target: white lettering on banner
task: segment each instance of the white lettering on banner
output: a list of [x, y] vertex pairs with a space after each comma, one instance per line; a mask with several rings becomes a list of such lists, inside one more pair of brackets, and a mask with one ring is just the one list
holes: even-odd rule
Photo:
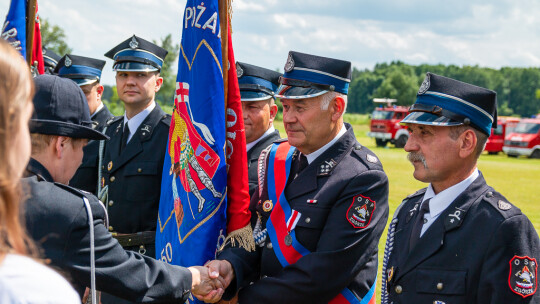
[[186, 7], [185, 12], [184, 23], [185, 21], [185, 27], [187, 30], [188, 22], [192, 17], [193, 19], [193, 11], [191, 7]]
[[165, 248], [162, 249], [161, 254], [161, 259], [163, 262], [170, 263], [172, 260], [173, 253], [172, 250], [172, 246], [170, 242], [168, 242], [165, 247]]
[[186, 30], [190, 24], [191, 27], [195, 27], [204, 30], [208, 29], [212, 31], [213, 34], [216, 34], [216, 30], [218, 33], [218, 38], [221, 38], [221, 34], [219, 28], [218, 19], [218, 15], [216, 11], [209, 17], [203, 16], [207, 9], [202, 2], [200, 5], [192, 7], [186, 7], [184, 17], [184, 27]]
[[[231, 141], [236, 139], [236, 132], [226, 132], [226, 136], [227, 140], [226, 143], [227, 149], [226, 158], [229, 159], [233, 153], [233, 145]], [[227, 128], [231, 128], [235, 126], [238, 120], [237, 117], [238, 117], [234, 110], [230, 108], [227, 108], [227, 119], [226, 124]], [[232, 120], [229, 119], [232, 118]]]
[[1, 38], [7, 41], [11, 45], [18, 51], [22, 49], [20, 40], [16, 40], [16, 37], [18, 33], [16, 28], [12, 28], [7, 31], [4, 30], [9, 26], [9, 21], [6, 21], [3, 26], [1, 36]]
[[202, 4], [197, 6], [197, 7], [199, 10], [199, 12], [195, 22], [195, 27], [200, 28], [201, 28], [201, 25], [199, 24], [199, 20], [206, 9], [206, 7], [204, 7], [204, 3], [200, 3]]

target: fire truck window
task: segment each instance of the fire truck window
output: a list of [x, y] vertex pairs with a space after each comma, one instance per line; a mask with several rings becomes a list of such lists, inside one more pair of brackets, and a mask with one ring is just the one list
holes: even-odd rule
[[499, 124], [496, 129], [493, 130], [493, 134], [496, 135], [502, 135], [503, 133], [503, 126]]

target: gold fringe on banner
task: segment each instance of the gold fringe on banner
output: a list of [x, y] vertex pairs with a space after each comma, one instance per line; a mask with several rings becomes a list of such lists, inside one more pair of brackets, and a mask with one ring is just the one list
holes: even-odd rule
[[253, 236], [253, 232], [250, 224], [249, 224], [243, 228], [235, 230], [228, 235], [219, 251], [222, 251], [230, 240], [231, 247], [240, 247], [245, 249], [246, 251], [251, 252], [255, 251], [255, 242]]

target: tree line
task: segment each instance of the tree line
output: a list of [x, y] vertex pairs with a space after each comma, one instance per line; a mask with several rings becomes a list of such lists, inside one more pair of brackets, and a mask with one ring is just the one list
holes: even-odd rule
[[[540, 68], [533, 67], [527, 68], [505, 67], [497, 69], [474, 66], [445, 65], [441, 64], [433, 65], [428, 64], [412, 65], [399, 61], [394, 61], [389, 63], [378, 63], [371, 69], [360, 70], [353, 68], [348, 98], [348, 112], [364, 114], [372, 112], [376, 106], [373, 102], [373, 98], [392, 98], [397, 99], [397, 105], [411, 105], [415, 101], [416, 93], [424, 78], [426, 72], [430, 72], [462, 81], [497, 91], [498, 109], [499, 116], [510, 116], [529, 117], [540, 113]], [[180, 48], [178, 44], [173, 44], [171, 33], [165, 37], [153, 42], [169, 51], [165, 59], [161, 73], [164, 79], [163, 86], [156, 96], [157, 103], [168, 108], [173, 105], [176, 82], [175, 68]], [[43, 17], [41, 29], [42, 33], [43, 45], [61, 55], [71, 52], [71, 48], [65, 43], [65, 36], [63, 29], [49, 23]], [[105, 90], [102, 98], [114, 114], [123, 114], [123, 107], [118, 97], [115, 86], [104, 85]]]
[[366, 69], [362, 70], [353, 69], [352, 78], [349, 91], [348, 112], [353, 113], [371, 113], [376, 106], [373, 102], [373, 98], [397, 98], [397, 105], [411, 105], [415, 100], [417, 91], [425, 77], [426, 71], [497, 91], [498, 110], [499, 116], [512, 116], [529, 117], [540, 113], [540, 68], [527, 68], [505, 67], [498, 69], [488, 68], [476, 66], [438, 65], [423, 64], [419, 65], [410, 65], [397, 60], [392, 62], [376, 64], [373, 70]]

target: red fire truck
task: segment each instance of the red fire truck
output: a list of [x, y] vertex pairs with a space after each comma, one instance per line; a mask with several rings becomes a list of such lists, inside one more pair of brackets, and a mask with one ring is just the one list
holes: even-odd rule
[[377, 147], [385, 147], [388, 142], [395, 144], [395, 148], [403, 148], [408, 140], [409, 134], [406, 126], [400, 124], [400, 121], [404, 119], [409, 113], [409, 108], [410, 107], [391, 105], [397, 101], [396, 99], [376, 98], [372, 100], [376, 103], [383, 103], [387, 106], [381, 105], [375, 109], [371, 116], [370, 131], [367, 135], [375, 139]]
[[519, 123], [520, 119], [515, 117], [498, 117], [497, 122], [497, 128], [492, 129], [492, 132], [486, 143], [485, 150], [490, 154], [496, 154], [503, 151], [504, 140], [507, 134], [511, 134], [518, 123]]
[[522, 119], [515, 128], [505, 139], [503, 150], [509, 157], [516, 157], [522, 155], [532, 158], [540, 158], [540, 118], [532, 118], [530, 119]]

